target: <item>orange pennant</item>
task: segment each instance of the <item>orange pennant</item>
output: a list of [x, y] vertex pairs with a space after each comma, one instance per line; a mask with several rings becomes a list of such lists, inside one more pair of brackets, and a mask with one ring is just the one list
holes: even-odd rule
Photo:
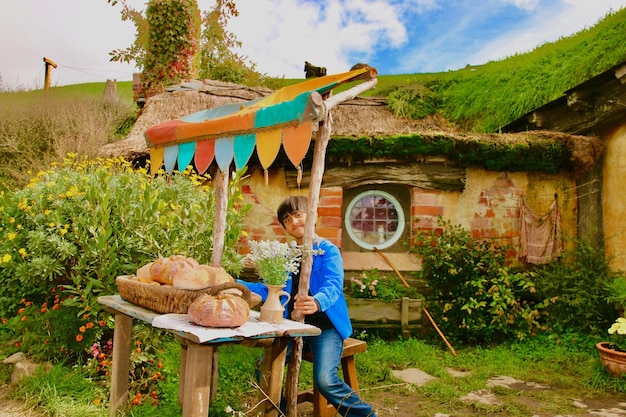
[[308, 151], [312, 137], [312, 122], [304, 122], [294, 127], [287, 127], [283, 129], [283, 147], [289, 159], [296, 167], [299, 166]]

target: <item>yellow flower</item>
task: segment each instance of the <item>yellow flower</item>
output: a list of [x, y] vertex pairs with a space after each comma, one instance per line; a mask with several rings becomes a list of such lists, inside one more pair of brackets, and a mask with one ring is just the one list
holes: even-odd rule
[[60, 229], [59, 230], [59, 234], [62, 236], [67, 233], [68, 230], [66, 228], [62, 228]]
[[7, 263], [11, 261], [12, 257], [10, 254], [5, 254], [4, 256], [3, 254], [2, 261], [3, 263]]
[[9, 222], [10, 223], [12, 224], [16, 222], [15, 221], [14, 217], [10, 217]]
[[18, 253], [23, 257], [21, 258], [25, 258], [27, 255], [27, 253], [25, 249], [24, 248], [20, 248], [18, 251]]
[[46, 215], [49, 215], [51, 212], [51, 210], [47, 209], [42, 212]]
[[55, 223], [54, 222], [50, 222], [52, 223], [49, 223], [49, 227], [51, 228], [55, 227]]
[[9, 233], [8, 236], [8, 240], [14, 240], [17, 235], [17, 233], [13, 232], [14, 233]]

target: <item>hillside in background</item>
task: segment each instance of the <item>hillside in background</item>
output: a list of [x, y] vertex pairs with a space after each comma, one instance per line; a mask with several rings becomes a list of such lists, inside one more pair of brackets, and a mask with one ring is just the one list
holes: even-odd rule
[[567, 90], [626, 60], [626, 8], [608, 15], [594, 26], [554, 42], [541, 45], [531, 52], [515, 55], [505, 59], [478, 66], [468, 66], [464, 69], [442, 73], [418, 74], [407, 76], [380, 77], [381, 83], [374, 94], [388, 96], [390, 106], [396, 114], [417, 119], [439, 111], [448, 121], [458, 124], [464, 130], [483, 132], [493, 132], [531, 110], [559, 97]]

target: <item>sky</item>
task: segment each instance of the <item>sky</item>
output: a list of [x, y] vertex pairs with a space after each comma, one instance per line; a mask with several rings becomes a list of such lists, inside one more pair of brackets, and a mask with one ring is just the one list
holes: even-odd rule
[[[259, 72], [275, 77], [304, 78], [304, 61], [326, 67], [328, 74], [345, 72], [355, 63], [364, 62], [376, 68], [381, 75], [438, 72], [458, 69], [470, 65], [478, 65], [529, 51], [546, 42], [552, 42], [592, 26], [609, 13], [626, 7], [626, 0], [235, 0], [240, 16], [231, 19], [228, 28], [243, 44], [238, 53], [246, 56]], [[58, 86], [112, 80], [129, 81], [138, 69], [132, 64], [110, 62], [109, 51], [128, 48], [134, 41], [135, 27], [131, 21], [122, 21], [120, 4], [113, 6], [105, 0], [0, 0], [0, 90], [39, 89], [44, 85], [44, 56], [58, 65], [50, 71], [51, 86]], [[126, 0], [134, 9], [145, 10], [147, 0]], [[197, 0], [200, 10], [207, 11], [213, 7], [213, 0]]]

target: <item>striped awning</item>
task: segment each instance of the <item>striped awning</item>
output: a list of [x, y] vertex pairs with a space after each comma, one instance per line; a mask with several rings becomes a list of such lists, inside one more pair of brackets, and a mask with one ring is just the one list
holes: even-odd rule
[[295, 167], [299, 167], [308, 150], [312, 137], [313, 122], [324, 117], [323, 110], [316, 98], [343, 83], [361, 79], [363, 74], [369, 72], [370, 68], [366, 67], [344, 73], [309, 79], [301, 83], [285, 87], [263, 98], [240, 103], [229, 104], [191, 114], [182, 118], [164, 122], [149, 128], [144, 134], [150, 151], [151, 170], [154, 174], [163, 166], [170, 174], [176, 166], [181, 171], [192, 163], [200, 173], [204, 173], [214, 160], [222, 172], [227, 172], [233, 160], [238, 170], [246, 165], [255, 149], [262, 167], [267, 170], [275, 160], [282, 145], [286, 154]]

